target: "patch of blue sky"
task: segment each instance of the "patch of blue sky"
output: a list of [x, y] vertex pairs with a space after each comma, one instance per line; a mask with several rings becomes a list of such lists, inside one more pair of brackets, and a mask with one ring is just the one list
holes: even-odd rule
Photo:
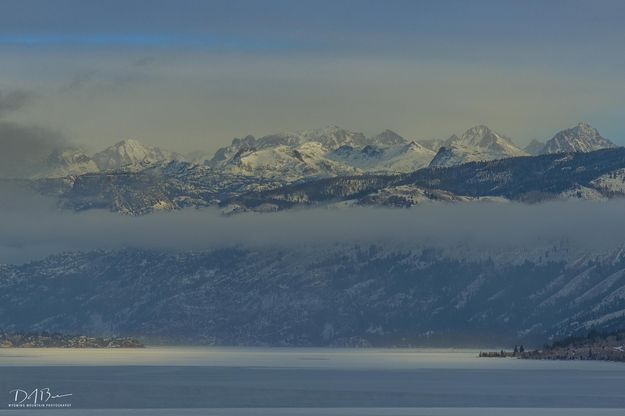
[[135, 33], [93, 33], [89, 34], [0, 34], [0, 45], [25, 46], [83, 46], [140, 47], [187, 48], [202, 48], [222, 50], [253, 51], [290, 49], [294, 47], [293, 42], [289, 41], [227, 37], [205, 34], [183, 34]]

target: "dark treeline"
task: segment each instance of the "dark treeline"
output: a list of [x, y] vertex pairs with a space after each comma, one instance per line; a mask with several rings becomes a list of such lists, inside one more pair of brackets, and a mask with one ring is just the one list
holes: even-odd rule
[[5, 332], [0, 329], [0, 348], [143, 348], [144, 344], [136, 338], [130, 337], [92, 337], [81, 335], [71, 335], [58, 333], [38, 332], [40, 333], [17, 332]]
[[522, 346], [519, 347], [515, 346], [514, 351], [508, 351], [480, 352], [478, 357], [493, 358], [495, 357], [500, 358], [513, 357], [525, 359], [577, 360], [625, 361], [625, 330], [620, 330], [609, 332], [601, 332], [594, 329], [584, 336], [578, 335], [565, 338], [546, 345], [540, 350], [525, 351]]

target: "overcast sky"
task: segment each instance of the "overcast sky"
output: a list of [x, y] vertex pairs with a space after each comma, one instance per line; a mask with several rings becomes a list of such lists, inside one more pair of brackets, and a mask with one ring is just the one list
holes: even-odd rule
[[46, 128], [96, 150], [127, 137], [179, 151], [198, 150], [212, 151], [237, 137], [335, 124], [370, 134], [390, 128], [409, 138], [446, 138], [476, 124], [485, 124], [523, 144], [534, 138], [546, 140], [558, 130], [586, 120], [618, 144], [625, 145], [625, 33], [623, 1], [362, 1], [236, 1], [171, 1], [3, 0], [0, 4], [0, 113], [1, 121]]

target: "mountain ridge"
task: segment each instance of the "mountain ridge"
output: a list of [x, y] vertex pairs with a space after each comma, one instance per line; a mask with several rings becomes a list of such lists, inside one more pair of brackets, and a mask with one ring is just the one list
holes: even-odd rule
[[321, 206], [349, 200], [358, 206], [372, 200], [368, 196], [384, 191], [391, 195], [382, 205], [405, 207], [415, 205], [415, 201], [395, 191], [409, 187], [425, 196], [419, 202], [430, 200], [470, 200], [495, 197], [522, 202], [538, 202], [546, 200], [575, 198], [588, 199], [603, 199], [625, 196], [625, 148], [614, 148], [585, 153], [556, 154], [519, 157], [483, 162], [471, 162], [456, 166], [424, 168], [408, 174], [396, 175], [371, 175], [334, 178], [288, 185], [271, 190], [247, 193], [222, 202], [222, 206], [231, 206], [238, 210], [255, 209], [260, 206], [273, 206], [276, 210], [292, 208], [298, 206]]
[[[103, 331], [120, 337], [139, 333], [147, 339], [174, 340], [179, 343], [219, 345], [292, 346], [333, 346], [466, 345], [495, 346], [522, 341], [541, 345], [546, 339], [587, 332], [591, 328], [610, 330], [622, 323], [623, 295], [625, 288], [625, 260], [619, 247], [597, 255], [579, 257], [565, 248], [546, 248], [539, 257], [527, 257], [515, 250], [509, 253], [517, 262], [451, 257], [437, 250], [416, 247], [392, 248], [379, 244], [346, 244], [322, 249], [318, 247], [263, 248], [227, 247], [200, 252], [165, 253], [160, 251], [132, 249], [59, 254], [25, 264], [0, 266], [0, 302], [4, 329], [9, 331], [78, 333], [97, 335]], [[67, 308], [66, 304], [81, 304], [81, 314]], [[45, 292], [46, 296], [31, 296], [34, 291]]]
[[576, 126], [562, 130], [555, 134], [545, 145], [540, 153], [556, 153], [579, 152], [588, 152], [608, 148], [616, 147], [616, 145], [609, 140], [603, 137], [599, 134], [598, 130], [586, 123], [578, 123]]
[[429, 165], [433, 167], [453, 166], [474, 161], [483, 161], [547, 153], [584, 152], [615, 147], [613, 143], [601, 136], [596, 129], [583, 122], [559, 132], [544, 144], [535, 140], [524, 149], [517, 147], [511, 139], [492, 130], [484, 125], [478, 125], [466, 130], [461, 136], [453, 135], [446, 140], [418, 140], [408, 139], [389, 129], [368, 138], [362, 133], [335, 126], [328, 126], [318, 129], [285, 133], [276, 133], [257, 138], [250, 135], [233, 139], [230, 145], [220, 148], [211, 155], [201, 152], [192, 152], [186, 155], [144, 144], [134, 139], [120, 141], [90, 156], [85, 151], [75, 147], [67, 147], [55, 150], [34, 174], [34, 178], [59, 177], [127, 168], [132, 169], [174, 160], [206, 165], [212, 168], [225, 170], [233, 174], [276, 178], [282, 176], [285, 181], [369, 173], [406, 173]]
[[182, 156], [174, 152], [164, 151], [157, 147], [149, 146], [145, 145], [138, 141], [133, 139], [128, 139], [120, 141], [109, 147], [93, 155], [93, 159], [99, 169], [103, 170], [118, 169], [127, 166], [146, 165], [157, 162], [182, 159]]
[[459, 137], [454, 135], [444, 142], [443, 146], [438, 151], [436, 155], [429, 165], [431, 167], [444, 167], [457, 165], [469, 162], [494, 160], [510, 157], [527, 156], [528, 153], [516, 146], [511, 139], [496, 132], [484, 125], [478, 125], [467, 130]]
[[[233, 140], [231, 145], [217, 151], [211, 160], [200, 164], [188, 161], [178, 154], [130, 140], [119, 142], [92, 157], [75, 148], [50, 156], [49, 165], [58, 175], [37, 175], [30, 186], [38, 192], [56, 198], [61, 207], [78, 210], [101, 208], [132, 215], [141, 215], [149, 212], [216, 205], [231, 213], [249, 210], [268, 211], [319, 204], [375, 205], [408, 207], [428, 201], [512, 200], [526, 202], [554, 199], [604, 199], [623, 196], [625, 168], [621, 155], [623, 148], [611, 147], [588, 152], [551, 153], [529, 157], [509, 139], [480, 124], [468, 130], [462, 135], [450, 137], [436, 153], [414, 140], [409, 140], [388, 129], [373, 137], [334, 126], [316, 130], [265, 136], [257, 139], [252, 136]], [[560, 143], [579, 144], [584, 137], [597, 147], [608, 145], [591, 126], [581, 124], [556, 134]]]
[[456, 166], [440, 168], [424, 168], [405, 174], [388, 173], [362, 174], [289, 181], [282, 177], [268, 177], [238, 174], [182, 161], [161, 162], [131, 171], [125, 169], [53, 179], [42, 179], [28, 182], [38, 192], [56, 199], [60, 207], [77, 211], [99, 208], [132, 215], [141, 215], [156, 211], [176, 210], [191, 207], [220, 206], [226, 214], [247, 211], [271, 211], [301, 207], [344, 205], [372, 205], [398, 207], [409, 207], [428, 201], [453, 201], [462, 202], [480, 200], [532, 203], [549, 200], [584, 199], [607, 199], [625, 197], [625, 148], [615, 148], [586, 153], [555, 154], [519, 157], [483, 162], [472, 162]]

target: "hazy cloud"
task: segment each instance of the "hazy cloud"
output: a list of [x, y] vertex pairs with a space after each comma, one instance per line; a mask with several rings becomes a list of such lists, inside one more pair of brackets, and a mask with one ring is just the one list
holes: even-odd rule
[[[61, 92], [73, 92], [86, 89], [91, 87], [97, 94], [114, 89], [127, 87], [132, 84], [148, 79], [148, 75], [145, 70], [155, 63], [154, 58], [148, 57], [142, 57], [129, 62], [123, 61], [111, 67], [94, 69], [89, 67], [80, 69], [73, 74], [68, 82], [61, 88]], [[94, 99], [98, 96], [94, 94]]]
[[145, 67], [154, 64], [156, 61], [155, 57], [147, 56], [145, 57], [139, 58], [135, 60], [132, 64], [133, 66], [138, 67]]
[[[6, 121], [0, 121], [0, 178], [17, 178], [27, 176], [39, 170], [51, 152], [67, 145], [67, 140], [61, 133], [47, 128], [33, 125]], [[18, 89], [12, 90], [0, 90], [0, 119], [7, 114], [21, 109], [31, 102], [34, 94], [29, 91]]]
[[94, 79], [97, 74], [97, 71], [93, 69], [85, 69], [75, 73], [71, 78], [70, 81], [64, 89], [65, 90], [77, 90], [81, 89], [90, 82]]
[[59, 132], [42, 127], [25, 125], [9, 122], [0, 122], [0, 178], [18, 178], [28, 176], [40, 170], [50, 154], [54, 151], [68, 146], [67, 139]]
[[625, 208], [625, 200], [605, 202], [571, 201], [531, 205], [512, 203], [426, 204], [412, 209], [357, 208], [347, 209], [317, 209], [265, 214], [252, 213], [225, 217], [217, 209], [190, 210], [131, 217], [106, 212], [92, 211], [77, 214], [50, 210], [51, 202], [36, 202], [24, 193], [19, 197], [27, 202], [28, 209], [20, 209], [16, 203], [0, 208], [0, 262], [20, 262], [65, 250], [114, 249], [124, 247], [177, 250], [203, 250], [226, 245], [244, 245], [254, 247], [288, 246], [318, 244], [330, 247], [335, 244], [389, 244], [404, 248], [429, 246], [445, 249], [452, 255], [466, 253], [484, 257], [503, 250], [514, 256], [520, 251], [529, 252], [565, 242], [567, 246], [594, 252], [625, 244], [625, 218], [622, 214]]
[[0, 117], [2, 117], [6, 114], [20, 109], [26, 105], [30, 101], [32, 94], [26, 91], [22, 90], [0, 90]]
[[[60, 127], [88, 147], [101, 148], [128, 137], [183, 152], [195, 149], [213, 151], [237, 137], [319, 127], [335, 124], [374, 135], [388, 127], [411, 139], [447, 138], [477, 124], [487, 124], [523, 145], [533, 139], [547, 140], [556, 132], [584, 120], [598, 127], [603, 135], [619, 144], [625, 143], [622, 130], [625, 56], [621, 51], [625, 36], [622, 20], [625, 3], [616, 1], [589, 2], [499, 1], [359, 1], [357, 8], [353, 1], [262, 2], [254, 1], [109, 1], [105, 2], [6, 0], [0, 18], [0, 47], [3, 53], [1, 83], [8, 86], [35, 85], [51, 92], [23, 115], [33, 122]], [[68, 84], [81, 90], [81, 94], [68, 94], [58, 88]], [[97, 77], [89, 70], [76, 73], [83, 66], [98, 71]]]

